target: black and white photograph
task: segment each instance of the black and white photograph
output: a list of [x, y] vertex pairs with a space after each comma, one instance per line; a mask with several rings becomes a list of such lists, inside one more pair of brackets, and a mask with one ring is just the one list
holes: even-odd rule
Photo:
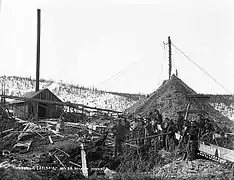
[[0, 0], [0, 153], [0, 180], [171, 180], [234, 180], [234, 0]]

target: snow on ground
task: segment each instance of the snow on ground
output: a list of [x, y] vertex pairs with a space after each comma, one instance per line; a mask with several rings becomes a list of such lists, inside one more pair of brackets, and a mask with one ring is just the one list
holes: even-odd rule
[[[53, 92], [56, 95], [63, 101], [67, 101], [87, 105], [89, 106], [122, 111], [131, 106], [137, 102], [122, 96], [110, 94], [103, 91], [99, 91], [94, 89], [81, 87], [76, 86], [62, 83], [63, 82], [47, 81], [40, 81], [40, 88], [42, 89], [47, 88]], [[5, 83], [5, 93], [8, 95], [21, 96], [27, 92], [35, 90], [36, 81], [29, 78], [25, 78], [9, 76], [10, 77], [0, 77], [0, 93], [2, 93], [3, 86]], [[225, 116], [234, 121], [234, 104], [231, 104], [231, 106], [227, 106], [223, 103], [210, 103], [214, 108], [220, 112]]]
[[[91, 88], [80, 87], [68, 84], [65, 84], [61, 82], [49, 81], [40, 81], [40, 89], [48, 88], [51, 91], [63, 101], [68, 102], [76, 103], [94, 107], [109, 109], [115, 110], [122, 111], [131, 106], [136, 102], [131, 99], [122, 96], [110, 94], [103, 91], [99, 91]], [[5, 94], [10, 95], [17, 96], [21, 96], [27, 92], [35, 90], [35, 80], [31, 80], [30, 78], [10, 77], [0, 77], [0, 83], [1, 85], [5, 84]], [[2, 85], [0, 88], [1, 92], [3, 88]]]
[[210, 103], [213, 107], [225, 116], [229, 118], [230, 120], [234, 121], [234, 104], [232, 104], [229, 106], [227, 106], [223, 103]]

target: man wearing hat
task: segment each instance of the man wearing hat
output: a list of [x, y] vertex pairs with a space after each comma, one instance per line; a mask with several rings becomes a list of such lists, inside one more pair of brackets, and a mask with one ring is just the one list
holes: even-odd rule
[[189, 142], [188, 153], [188, 159], [190, 160], [194, 160], [196, 157], [198, 149], [198, 139], [199, 129], [196, 121], [192, 121], [191, 124], [191, 126], [189, 130], [189, 140], [188, 144]]
[[198, 114], [198, 121], [199, 133], [199, 137], [201, 137], [203, 135], [204, 131], [205, 122], [205, 118], [202, 114]]
[[[146, 136], [151, 136], [153, 133], [153, 129], [152, 125], [151, 118], [147, 117], [149, 118], [146, 118], [145, 133]], [[146, 139], [145, 142], [145, 144], [149, 145], [151, 141], [151, 139]]]
[[184, 126], [184, 118], [181, 112], [177, 112], [178, 115], [177, 120], [177, 126], [178, 130], [182, 135], [182, 133]]
[[126, 130], [125, 122], [124, 118], [120, 118], [117, 124], [112, 128], [115, 138], [115, 143], [114, 156], [116, 157], [118, 153], [122, 153], [123, 149], [122, 151], [122, 145], [125, 140]]
[[162, 124], [162, 116], [159, 112], [159, 110], [155, 109], [155, 118], [158, 124]]

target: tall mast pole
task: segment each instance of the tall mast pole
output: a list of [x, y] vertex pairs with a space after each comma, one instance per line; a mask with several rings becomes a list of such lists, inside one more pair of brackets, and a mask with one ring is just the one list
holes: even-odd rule
[[168, 40], [169, 54], [169, 80], [171, 78], [172, 64], [172, 57], [171, 59], [172, 55], [171, 44], [171, 40], [169, 35]]
[[39, 91], [39, 82], [40, 66], [40, 42], [41, 26], [41, 10], [39, 9], [37, 9], [37, 46], [36, 59], [37, 57], [36, 66], [36, 91]]

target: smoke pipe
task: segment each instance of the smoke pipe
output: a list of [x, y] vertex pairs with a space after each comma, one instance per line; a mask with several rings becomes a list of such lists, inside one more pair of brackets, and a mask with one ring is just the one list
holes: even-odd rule
[[40, 67], [40, 40], [41, 22], [40, 23], [41, 19], [41, 10], [39, 9], [37, 9], [37, 51], [36, 58], [37, 56], [36, 61], [36, 91], [39, 91], [39, 83]]

